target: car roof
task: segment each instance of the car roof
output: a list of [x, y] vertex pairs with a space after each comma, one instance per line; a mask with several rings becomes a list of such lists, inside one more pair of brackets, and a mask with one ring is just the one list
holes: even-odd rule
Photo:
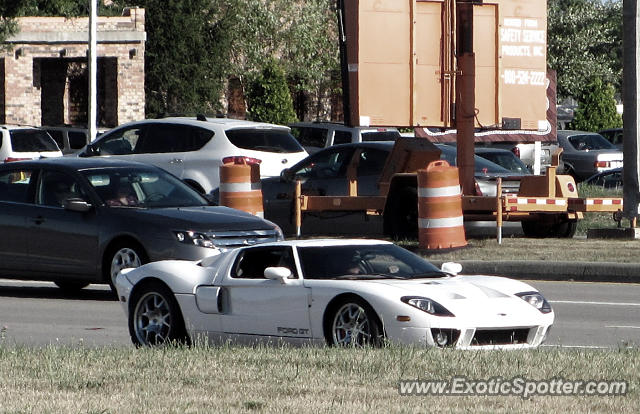
[[35, 130], [39, 130], [39, 128], [31, 126], [25, 125], [24, 125], [2, 124], [4, 125], [0, 125], [0, 129], [11, 130], [24, 129]]
[[344, 239], [322, 238], [315, 239], [305, 239], [299, 240], [295, 239], [276, 242], [263, 243], [254, 246], [270, 246], [275, 245], [282, 246], [305, 247], [327, 247], [338, 246], [361, 245], [392, 245], [393, 243], [385, 240], [369, 239]]
[[512, 152], [506, 149], [502, 148], [498, 148], [480, 147], [476, 147], [475, 150], [476, 153], [506, 153], [516, 156]]
[[77, 157], [53, 157], [49, 158], [44, 158], [33, 160], [20, 161], [4, 164], [0, 167], [4, 169], [7, 167], [23, 167], [53, 166], [67, 168], [71, 170], [78, 170], [96, 168], [126, 168], [143, 167], [156, 169], [157, 167], [148, 164], [132, 161], [127, 161], [116, 159], [110, 159], [95, 157], [89, 157], [85, 158]]
[[575, 135], [600, 135], [599, 133], [586, 131], [574, 130], [558, 130], [557, 133], [558, 137], [567, 137]]
[[236, 128], [246, 127], [263, 128], [272, 128], [289, 130], [289, 127], [281, 125], [237, 119], [223, 118], [205, 117], [206, 120], [201, 120], [196, 117], [165, 117], [167, 118], [153, 119], [148, 119], [140, 122], [178, 122], [194, 126], [207, 127], [207, 124], [211, 124]]
[[394, 131], [398, 129], [395, 127], [387, 127], [365, 126], [355, 126], [351, 127], [342, 123], [326, 121], [316, 121], [312, 122], [298, 122], [289, 124], [290, 127], [337, 127], [345, 129], [359, 130], [368, 131], [376, 131], [380, 130], [389, 131]]

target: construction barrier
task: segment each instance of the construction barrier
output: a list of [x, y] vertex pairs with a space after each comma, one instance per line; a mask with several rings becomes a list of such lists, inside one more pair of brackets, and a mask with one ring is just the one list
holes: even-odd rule
[[262, 195], [260, 179], [260, 170], [259, 163], [253, 162], [248, 163], [244, 157], [232, 157], [228, 161], [226, 160], [220, 167], [220, 188], [219, 193], [220, 205], [229, 207], [248, 212], [262, 218], [264, 217], [263, 199]]
[[439, 159], [428, 164], [427, 168], [417, 172], [418, 190], [418, 222], [419, 246], [423, 249], [441, 249], [463, 247], [467, 245], [464, 229], [461, 195], [459, 179], [458, 168], [450, 166], [448, 162]]

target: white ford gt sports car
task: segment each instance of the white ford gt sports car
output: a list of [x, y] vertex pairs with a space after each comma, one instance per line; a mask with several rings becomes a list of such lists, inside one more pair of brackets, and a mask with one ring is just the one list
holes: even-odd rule
[[236, 249], [195, 262], [173, 260], [150, 263], [135, 269], [125, 269], [115, 278], [118, 295], [128, 317], [129, 331], [134, 344], [153, 346], [172, 341], [187, 342], [203, 339], [215, 344], [229, 340], [241, 343], [254, 343], [260, 341], [313, 342], [334, 345], [379, 345], [385, 340], [402, 344], [479, 349], [484, 348], [535, 348], [543, 342], [554, 320], [554, 312], [542, 295], [528, 284], [502, 277], [459, 275], [460, 265], [447, 262], [440, 270], [422, 258], [389, 242], [373, 240], [341, 240], [315, 239], [274, 242]]

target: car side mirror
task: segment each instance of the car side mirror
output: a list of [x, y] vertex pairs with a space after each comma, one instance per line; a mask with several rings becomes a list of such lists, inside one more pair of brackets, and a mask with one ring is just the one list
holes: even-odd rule
[[84, 213], [90, 211], [92, 207], [92, 205], [84, 200], [79, 198], [71, 198], [64, 200], [63, 205], [64, 209], [71, 211], [79, 212]]
[[454, 275], [456, 275], [462, 271], [462, 266], [460, 263], [450, 262], [446, 262], [441, 265], [441, 270], [446, 273]]
[[286, 279], [291, 277], [292, 273], [290, 269], [285, 267], [267, 267], [264, 271], [264, 276], [266, 279], [279, 280], [282, 284], [286, 284]]

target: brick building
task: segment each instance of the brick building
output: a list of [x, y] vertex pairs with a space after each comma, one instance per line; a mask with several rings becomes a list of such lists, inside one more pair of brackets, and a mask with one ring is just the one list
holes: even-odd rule
[[[40, 17], [24, 17], [18, 19], [20, 32], [6, 41], [12, 46], [10, 51], [0, 52], [0, 104], [0, 123], [36, 125], [86, 124], [88, 117], [88, 18]], [[97, 24], [97, 92], [98, 104], [97, 117], [99, 126], [112, 127], [128, 121], [143, 119], [145, 115], [144, 60], [146, 34], [143, 8], [130, 8], [120, 17], [99, 17]]]

